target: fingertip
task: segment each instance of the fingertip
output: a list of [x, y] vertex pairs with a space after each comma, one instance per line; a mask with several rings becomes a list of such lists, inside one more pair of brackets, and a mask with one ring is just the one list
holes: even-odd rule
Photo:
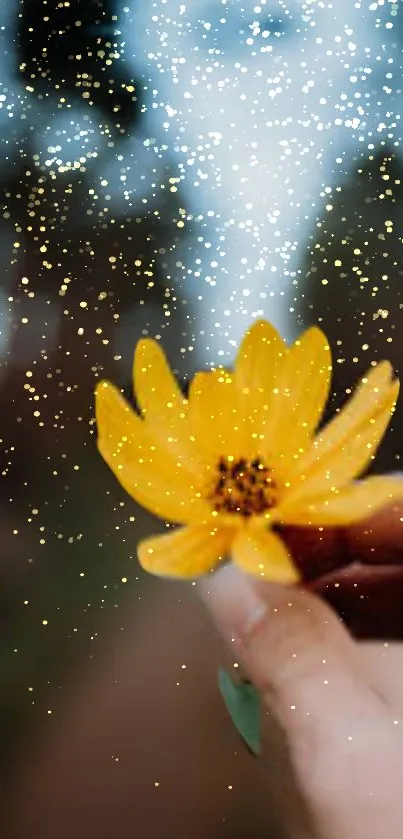
[[[339, 623], [338, 618], [322, 600], [303, 586], [282, 584], [260, 581], [239, 569], [233, 564], [229, 564], [202, 581], [199, 591], [213, 619], [223, 635], [229, 640], [244, 646], [256, 632], [256, 628], [263, 623], [276, 624], [289, 622], [291, 635], [293, 631], [293, 616], [300, 615], [298, 620], [301, 631], [317, 623], [329, 622], [333, 625]], [[275, 616], [276, 622], [271, 621]]]
[[221, 631], [227, 636], [241, 638], [258, 621], [267, 610], [267, 595], [270, 584], [260, 583], [233, 564], [229, 564], [223, 567], [199, 583], [199, 591], [211, 615]]
[[380, 511], [374, 516], [347, 529], [346, 534], [346, 545], [353, 558], [370, 563], [376, 563], [383, 564], [388, 562], [392, 559], [403, 561], [403, 504], [399, 502], [387, 507]]

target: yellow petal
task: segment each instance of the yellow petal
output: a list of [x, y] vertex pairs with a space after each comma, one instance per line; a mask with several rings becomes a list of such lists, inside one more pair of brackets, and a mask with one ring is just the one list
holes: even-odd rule
[[192, 436], [188, 415], [188, 403], [171, 371], [162, 348], [156, 341], [149, 339], [138, 342], [134, 356], [133, 371], [135, 398], [153, 436], [159, 439], [161, 445], [168, 448], [191, 471], [197, 475], [205, 466], [201, 452], [198, 451]]
[[138, 557], [141, 565], [147, 571], [162, 576], [172, 577], [195, 578], [212, 570], [228, 553], [232, 537], [232, 531], [228, 528], [221, 528], [215, 529], [211, 527], [194, 525], [189, 527], [176, 529], [166, 535], [150, 538], [141, 542], [138, 547]]
[[244, 426], [238, 403], [238, 395], [234, 382], [232, 374], [222, 368], [213, 371], [197, 373], [191, 384], [189, 392], [189, 424], [196, 441], [196, 446], [209, 457], [212, 464], [218, 461], [219, 456], [232, 456], [236, 459], [245, 455], [243, 432]]
[[254, 530], [244, 529], [238, 534], [231, 548], [233, 562], [247, 572], [267, 581], [282, 583], [293, 583], [299, 580], [300, 576], [283, 541], [269, 529], [265, 530]]
[[392, 369], [390, 363], [385, 361], [377, 365], [368, 372], [345, 405], [325, 427], [318, 434], [310, 451], [298, 461], [295, 470], [307, 474], [310, 469], [327, 456], [340, 450], [351, 436], [357, 436], [361, 426], [365, 427], [370, 419], [378, 412], [382, 410], [391, 385]]
[[236, 365], [236, 380], [240, 395], [241, 411], [247, 420], [249, 435], [247, 454], [261, 454], [268, 459], [280, 453], [284, 462], [293, 458], [295, 454], [309, 445], [310, 438], [320, 419], [328, 396], [331, 374], [331, 354], [326, 336], [317, 327], [307, 330], [289, 349], [270, 324], [260, 321], [246, 334]]
[[161, 518], [176, 522], [185, 523], [192, 520], [203, 520], [211, 515], [208, 505], [202, 499], [197, 497], [198, 487], [198, 478], [189, 471], [186, 461], [181, 461], [175, 452], [171, 452], [168, 446], [162, 446], [149, 430], [146, 423], [140, 419], [130, 407], [117, 389], [107, 382], [99, 383], [96, 392], [96, 412], [98, 431], [98, 445], [100, 452], [123, 487], [136, 501]]
[[151, 339], [140, 340], [136, 347], [133, 364], [134, 396], [138, 403], [143, 416], [149, 419], [154, 419], [163, 424], [170, 424], [173, 418], [177, 419], [177, 415], [187, 411], [187, 402], [171, 370], [161, 346], [155, 341]]
[[321, 450], [320, 443], [317, 448], [318, 459], [308, 470], [303, 471], [303, 461], [300, 462], [301, 474], [291, 481], [289, 489], [285, 493], [283, 503], [285, 508], [299, 504], [305, 504], [308, 500], [330, 492], [341, 487], [362, 473], [373, 458], [386, 430], [393, 412], [399, 389], [399, 384], [396, 380], [388, 387], [381, 406], [375, 409], [353, 428], [340, 445], [334, 449], [330, 449], [325, 456], [318, 457]]
[[347, 526], [371, 516], [386, 506], [403, 497], [403, 481], [383, 476], [375, 476], [353, 484], [348, 488], [338, 493], [331, 494], [327, 499], [318, 499], [305, 507], [297, 506], [294, 510], [290, 507], [284, 512], [279, 508], [278, 513], [283, 524], [290, 524], [300, 526]]
[[327, 338], [320, 329], [313, 327], [305, 332], [291, 347], [282, 366], [277, 385], [282, 401], [278, 415], [279, 427], [282, 438], [294, 447], [297, 440], [302, 443], [309, 439], [316, 428], [322, 415], [328, 397], [331, 378], [331, 353]]
[[247, 331], [241, 343], [235, 364], [235, 375], [238, 388], [241, 392], [245, 389], [253, 394], [255, 390], [264, 390], [268, 393], [272, 391], [279, 366], [281, 365], [285, 354], [287, 350], [287, 346], [275, 328], [267, 321], [259, 320]]
[[289, 350], [277, 331], [267, 321], [259, 320], [247, 332], [241, 344], [236, 361], [234, 374], [238, 395], [239, 412], [244, 421], [244, 456], [251, 458], [261, 453], [262, 446], [267, 449], [267, 439], [272, 440], [275, 411], [280, 400], [276, 387], [281, 368]]

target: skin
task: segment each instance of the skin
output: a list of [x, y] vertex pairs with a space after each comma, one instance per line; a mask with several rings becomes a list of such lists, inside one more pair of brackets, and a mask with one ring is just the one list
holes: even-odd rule
[[[119, 619], [89, 669], [69, 676], [75, 690], [60, 690], [50, 725], [43, 726], [40, 739], [23, 749], [8, 802], [8, 821], [2, 832], [12, 839], [46, 837], [98, 839], [143, 837], [187, 835], [231, 839], [241, 836], [312, 839], [400, 837], [402, 813], [400, 787], [403, 765], [402, 719], [403, 687], [400, 676], [403, 659], [402, 645], [354, 642], [333, 612], [317, 597], [305, 591], [258, 583], [230, 567], [197, 584], [195, 588], [151, 580], [146, 606], [139, 614], [133, 609]], [[245, 749], [228, 718], [216, 688], [216, 671], [220, 662], [230, 667], [235, 659], [260, 689], [265, 707], [263, 756], [256, 762]], [[395, 511], [390, 510], [344, 534], [356, 553], [369, 551], [367, 531], [372, 529], [372, 549], [399, 549], [402, 537]], [[214, 625], [230, 644], [229, 653], [220, 645]], [[335, 550], [330, 533], [328, 551]]]
[[[204, 588], [205, 601], [222, 634], [236, 651], [249, 677], [260, 690], [265, 706], [275, 714], [286, 734], [291, 760], [303, 798], [311, 817], [314, 836], [323, 839], [341, 839], [346, 836], [369, 839], [381, 836], [400, 837], [403, 812], [400, 789], [400, 780], [403, 767], [403, 682], [400, 677], [403, 660], [403, 646], [378, 643], [360, 644], [352, 639], [335, 614], [317, 597], [302, 589], [292, 591], [282, 586], [262, 584], [230, 567], [219, 572]], [[376, 517], [369, 527], [356, 526], [347, 534], [347, 543], [365, 559], [369, 551], [396, 549], [402, 538], [400, 519], [391, 509]], [[368, 537], [369, 528], [372, 532], [371, 548]]]

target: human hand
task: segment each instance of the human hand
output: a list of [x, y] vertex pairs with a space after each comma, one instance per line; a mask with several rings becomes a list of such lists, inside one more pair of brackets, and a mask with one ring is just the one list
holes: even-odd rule
[[[204, 599], [221, 632], [229, 642], [252, 682], [261, 692], [263, 705], [275, 714], [287, 737], [291, 760], [304, 801], [312, 819], [314, 839], [373, 839], [402, 837], [403, 829], [403, 644], [364, 643], [354, 640], [335, 612], [320, 598], [306, 588], [293, 588], [257, 582], [230, 565], [204, 582]], [[364, 609], [364, 617], [373, 623], [372, 637], [377, 636], [376, 584], [381, 584], [381, 608], [387, 611], [388, 603], [385, 592], [392, 589], [392, 637], [396, 637], [398, 625], [403, 626], [403, 597], [398, 611], [396, 593], [402, 594], [403, 538], [402, 511], [394, 508], [377, 515], [372, 521], [343, 532], [342, 544], [358, 563], [338, 573], [342, 584], [334, 587], [340, 534], [327, 533], [319, 552], [334, 567], [330, 574], [307, 585], [325, 595], [331, 578], [331, 588], [342, 611], [347, 606], [349, 624], [363, 634], [362, 614], [358, 624], [351, 613], [354, 603], [359, 607], [362, 585], [366, 601], [375, 600], [375, 606]], [[313, 545], [301, 538], [298, 559], [303, 563]], [[291, 537], [295, 547], [297, 536], [295, 532]]]

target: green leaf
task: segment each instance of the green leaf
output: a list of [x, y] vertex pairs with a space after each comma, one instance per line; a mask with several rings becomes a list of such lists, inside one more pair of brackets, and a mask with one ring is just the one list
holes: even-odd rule
[[261, 749], [260, 726], [260, 698], [259, 694], [250, 682], [244, 680], [240, 682], [235, 682], [225, 670], [220, 667], [219, 674], [219, 688], [229, 714], [236, 728], [250, 750], [255, 756], [259, 756]]

